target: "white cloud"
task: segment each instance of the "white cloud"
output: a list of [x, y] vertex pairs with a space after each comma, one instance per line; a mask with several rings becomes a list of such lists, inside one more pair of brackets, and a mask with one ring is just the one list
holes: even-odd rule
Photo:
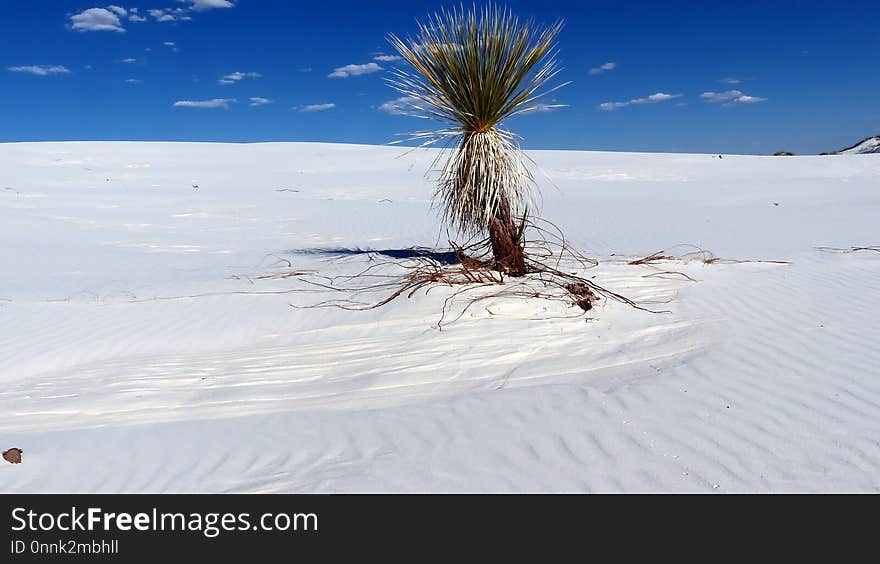
[[222, 99], [218, 98], [216, 99], [197, 101], [184, 100], [175, 102], [172, 106], [176, 107], [203, 108], [222, 108], [228, 110], [231, 103], [237, 102], [237, 99]]
[[191, 5], [191, 9], [198, 11], [203, 11], [221, 8], [231, 8], [235, 7], [235, 3], [229, 0], [181, 0]]
[[91, 8], [71, 17], [72, 28], [81, 31], [125, 31], [119, 18], [126, 18], [132, 22], [144, 22], [148, 20], [147, 15], [151, 16], [155, 21], [164, 22], [192, 21], [191, 13], [220, 8], [232, 8], [237, 5], [231, 0], [177, 0], [178, 3], [185, 4], [185, 6], [173, 8], [156, 8], [145, 10], [143, 14], [138, 8], [127, 9], [117, 5], [109, 5], [104, 8]]
[[654, 103], [666, 101], [676, 98], [682, 97], [684, 95], [680, 94], [672, 95], [660, 92], [660, 93], [653, 94], [645, 98], [641, 98], [630, 101], [635, 104], [641, 104]]
[[142, 80], [133, 78], [130, 78], [125, 80], [125, 82], [129, 84], [139, 84], [143, 82]]
[[129, 63], [129, 64], [137, 62], [137, 59], [135, 58], [125, 58], [127, 59], [123, 59], [121, 62], [125, 63]]
[[40, 76], [46, 76], [56, 74], [69, 74], [71, 71], [64, 66], [60, 65], [44, 66], [46, 65], [32, 65], [30, 66], [24, 66], [8, 67], [7, 70], [14, 72], [22, 72]]
[[598, 108], [605, 111], [611, 111], [631, 105], [639, 105], [659, 103], [682, 97], [682, 94], [670, 94], [659, 92], [646, 97], [633, 99], [623, 102], [606, 102], [599, 105]]
[[234, 84], [246, 78], [259, 78], [262, 76], [260, 73], [252, 72], [234, 72], [224, 76], [217, 81], [221, 84], [226, 85]]
[[188, 21], [192, 20], [192, 18], [186, 14], [190, 11], [190, 9], [178, 8], [173, 9], [151, 9], [147, 12], [159, 22]]
[[363, 64], [352, 64], [337, 68], [327, 76], [331, 78], [347, 78], [351, 76], [356, 76], [374, 73], [384, 69], [375, 62]]
[[597, 67], [590, 69], [589, 74], [592, 75], [598, 75], [608, 71], [614, 70], [617, 66], [617, 62], [607, 62]]
[[373, 57], [375, 61], [386, 62], [393, 62], [403, 60], [403, 56], [379, 54]]
[[273, 100], [261, 97], [251, 97], [249, 106], [258, 106], [265, 105], [273, 103]]
[[763, 102], [767, 101], [767, 98], [751, 96], [747, 95], [743, 95], [738, 97], [723, 105], [728, 106], [732, 106], [750, 104]]
[[71, 16], [71, 28], [80, 32], [95, 31], [113, 31], [123, 33], [125, 32], [117, 13], [105, 8], [90, 8]]
[[377, 110], [394, 115], [408, 115], [412, 113], [419, 101], [417, 98], [411, 97], [401, 97], [396, 99], [387, 101], [379, 106]]
[[299, 112], [316, 112], [329, 110], [336, 107], [335, 103], [323, 103], [321, 104], [316, 104], [308, 105], [296, 108]]
[[172, 41], [167, 41], [163, 42], [163, 45], [170, 47], [175, 47], [176, 45], [176, 43]]
[[731, 90], [724, 92], [717, 93], [715, 92], [705, 92], [700, 95], [701, 98], [710, 103], [719, 103], [729, 101], [744, 94], [738, 90]]
[[739, 84], [743, 82], [743, 80], [736, 78], [730, 77], [726, 77], [718, 80], [719, 83], [732, 85]]
[[556, 104], [551, 104], [539, 103], [534, 105], [533, 109], [526, 113], [541, 113], [554, 111], [560, 108], [566, 107], [566, 105]]
[[727, 107], [733, 106], [750, 104], [763, 102], [767, 100], [766, 98], [758, 97], [747, 95], [738, 90], [731, 90], [723, 92], [703, 92], [700, 97], [709, 103], [719, 103]]
[[176, 18], [172, 15], [166, 14], [165, 10], [161, 9], [151, 9], [147, 12], [152, 16], [158, 21], [174, 21]]

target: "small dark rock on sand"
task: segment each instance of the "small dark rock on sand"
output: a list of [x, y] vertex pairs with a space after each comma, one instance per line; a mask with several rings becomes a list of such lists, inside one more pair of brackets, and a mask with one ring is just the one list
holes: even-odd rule
[[18, 448], [12, 448], [2, 453], [3, 459], [12, 464], [20, 464], [22, 461], [22, 457], [23, 451]]

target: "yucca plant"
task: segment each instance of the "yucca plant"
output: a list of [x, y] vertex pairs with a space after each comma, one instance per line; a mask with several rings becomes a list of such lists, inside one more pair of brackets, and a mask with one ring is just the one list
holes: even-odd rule
[[513, 276], [523, 276], [526, 272], [523, 235], [526, 211], [534, 201], [534, 184], [531, 172], [514, 134], [502, 128], [502, 121], [516, 115], [552, 106], [540, 103], [541, 98], [564, 85], [549, 88], [548, 83], [559, 73], [555, 57], [555, 41], [562, 27], [561, 21], [545, 28], [518, 18], [505, 8], [489, 5], [483, 8], [445, 10], [418, 24], [418, 33], [405, 39], [390, 34], [389, 42], [409, 64], [409, 68], [396, 70], [390, 82], [406, 99], [406, 113], [442, 123], [438, 129], [414, 133], [412, 139], [419, 140], [422, 146], [440, 145], [448, 149], [439, 179], [436, 196], [447, 221], [464, 233], [474, 234], [488, 231], [496, 268]]

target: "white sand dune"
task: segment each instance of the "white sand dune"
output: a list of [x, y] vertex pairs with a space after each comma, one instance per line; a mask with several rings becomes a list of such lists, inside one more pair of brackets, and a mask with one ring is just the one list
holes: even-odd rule
[[[495, 298], [479, 303], [439, 331], [437, 324], [449, 289], [440, 288], [363, 312], [307, 307], [334, 296], [290, 278], [256, 279], [297, 269], [350, 275], [370, 265], [371, 255], [349, 251], [443, 246], [447, 235], [430, 207], [432, 153], [383, 147], [312, 144], [29, 143], [0, 145], [0, 302], [0, 448], [21, 447], [24, 463], [0, 465], [0, 490], [8, 492], [665, 491], [879, 491], [880, 480], [880, 319], [874, 310], [880, 290], [880, 253], [818, 251], [880, 244], [880, 159], [875, 155], [776, 158], [738, 156], [536, 152], [545, 215], [601, 265], [585, 273], [606, 287], [671, 313], [651, 314], [612, 301], [596, 307], [587, 320], [570, 307], [539, 300]], [[661, 266], [689, 275], [650, 276], [658, 271], [625, 263], [659, 250], [682, 257], [697, 247], [725, 259], [787, 261], [791, 263], [676, 261]]]

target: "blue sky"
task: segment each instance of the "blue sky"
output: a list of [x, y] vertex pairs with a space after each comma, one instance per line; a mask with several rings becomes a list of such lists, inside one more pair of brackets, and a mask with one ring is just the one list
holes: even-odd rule
[[[381, 144], [394, 140], [396, 134], [423, 128], [424, 122], [385, 111], [396, 95], [382, 80], [396, 63], [384, 37], [414, 31], [414, 22], [443, 4], [415, 0], [370, 2], [251, 0], [113, 0], [114, 4], [85, 0], [4, 0], [0, 32], [0, 141], [84, 140], [315, 141]], [[567, 23], [560, 40], [563, 81], [573, 83], [555, 94], [552, 101], [569, 107], [517, 117], [505, 125], [523, 136], [527, 148], [600, 150], [738, 153], [771, 153], [778, 150], [811, 153], [841, 148], [880, 131], [880, 1], [645, 2], [512, 0], [506, 4], [521, 15], [548, 22], [563, 17]]]

